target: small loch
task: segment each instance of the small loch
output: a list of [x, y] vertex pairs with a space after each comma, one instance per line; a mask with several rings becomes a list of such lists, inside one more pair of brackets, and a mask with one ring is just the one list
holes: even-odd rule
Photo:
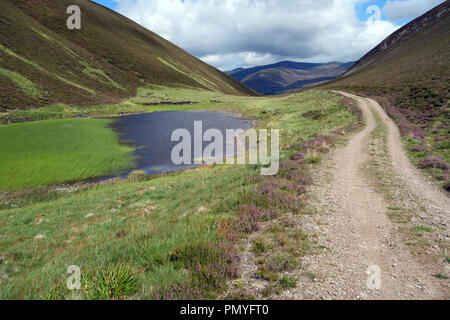
[[[172, 150], [180, 141], [171, 142], [173, 132], [178, 129], [185, 129], [189, 131], [192, 137], [194, 137], [194, 121], [202, 121], [203, 133], [209, 129], [219, 129], [225, 138], [227, 129], [241, 129], [246, 130], [252, 127], [252, 120], [241, 118], [236, 115], [224, 112], [208, 111], [198, 111], [194, 112], [182, 111], [165, 111], [149, 113], [118, 116], [112, 126], [115, 131], [119, 133], [121, 140], [128, 144], [135, 146], [136, 166], [131, 170], [141, 170], [147, 172], [147, 174], [157, 174], [183, 170], [197, 167], [192, 164], [173, 165], [171, 157]], [[194, 163], [194, 145], [192, 142], [192, 159], [191, 163]], [[203, 148], [204, 148], [212, 142], [203, 142]], [[224, 138], [224, 151], [226, 142]]]

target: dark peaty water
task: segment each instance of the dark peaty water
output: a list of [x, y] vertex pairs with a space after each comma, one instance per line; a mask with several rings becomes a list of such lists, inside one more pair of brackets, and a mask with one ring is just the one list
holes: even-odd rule
[[[113, 129], [119, 132], [121, 139], [137, 147], [135, 152], [137, 165], [135, 170], [143, 170], [150, 174], [155, 174], [181, 170], [195, 167], [195, 165], [173, 165], [171, 158], [172, 149], [180, 142], [171, 142], [172, 133], [177, 129], [187, 129], [191, 134], [192, 148], [193, 150], [194, 125], [194, 121], [203, 121], [203, 133], [209, 129], [217, 129], [222, 132], [224, 139], [224, 151], [226, 143], [225, 138], [227, 129], [241, 129], [246, 130], [251, 127], [251, 120], [239, 118], [231, 114], [209, 111], [194, 112], [174, 111], [167, 111], [142, 114], [121, 116], [113, 125]], [[204, 147], [211, 142], [203, 143]], [[192, 158], [195, 156], [192, 150]]]

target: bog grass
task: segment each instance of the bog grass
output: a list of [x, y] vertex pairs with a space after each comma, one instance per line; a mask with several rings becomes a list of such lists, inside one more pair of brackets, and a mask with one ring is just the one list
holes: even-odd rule
[[51, 120], [5, 125], [0, 126], [0, 192], [12, 191], [44, 185], [62, 183], [117, 173], [133, 165], [133, 159], [131, 154], [132, 148], [119, 143], [117, 135], [108, 126], [112, 121], [103, 119], [67, 119], [63, 120]]

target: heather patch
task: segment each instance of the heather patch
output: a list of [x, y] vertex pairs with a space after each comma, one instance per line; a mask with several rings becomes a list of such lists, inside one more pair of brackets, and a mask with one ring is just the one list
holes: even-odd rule
[[323, 148], [327, 148], [326, 147], [331, 145], [332, 144], [333, 138], [329, 136], [320, 136], [316, 138], [305, 142], [301, 145], [303, 149], [310, 150], [312, 149], [315, 150]]
[[441, 174], [436, 177], [437, 180], [442, 181], [450, 180], [450, 172], [446, 172], [448, 173]]
[[402, 112], [398, 109], [391, 105], [384, 105], [389, 116], [396, 122], [399, 127], [402, 137], [406, 137], [410, 136], [419, 141], [424, 142], [427, 135], [424, 129], [417, 125], [409, 121]]
[[423, 169], [428, 168], [435, 168], [445, 170], [449, 170], [449, 166], [443, 159], [436, 155], [430, 155], [432, 156], [427, 156], [423, 161], [419, 163], [419, 168]]
[[237, 268], [240, 258], [235, 247], [229, 243], [220, 242], [217, 244], [209, 243], [200, 241], [184, 245], [174, 249], [170, 255], [170, 260], [180, 267], [187, 269], [191, 276], [192, 281], [191, 286], [200, 289], [205, 292], [224, 288], [225, 280], [237, 278], [239, 272]]
[[413, 149], [410, 149], [414, 152], [427, 152], [427, 149], [424, 147], [420, 145], [417, 145], [411, 148]]
[[298, 152], [291, 155], [290, 159], [295, 161], [299, 161], [304, 159], [305, 157], [305, 153], [301, 152]]

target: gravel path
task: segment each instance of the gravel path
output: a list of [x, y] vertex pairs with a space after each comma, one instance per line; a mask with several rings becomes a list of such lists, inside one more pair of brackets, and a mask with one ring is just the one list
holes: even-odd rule
[[[310, 192], [310, 205], [320, 214], [305, 218], [303, 228], [309, 232], [322, 235], [320, 241], [326, 243], [329, 249], [326, 253], [304, 257], [302, 261], [302, 270], [298, 271], [299, 280], [297, 288], [286, 291], [276, 298], [283, 299], [430, 299], [449, 298], [449, 290], [448, 279], [439, 279], [433, 276], [441, 267], [434, 260], [424, 263], [412, 255], [396, 225], [388, 217], [390, 205], [383, 194], [375, 190], [364, 167], [371, 160], [370, 145], [373, 141], [372, 134], [378, 123], [374, 114], [378, 114], [388, 129], [387, 136], [388, 151], [392, 160], [393, 177], [402, 189], [397, 191], [406, 195], [403, 202], [413, 198], [422, 204], [433, 223], [442, 225], [441, 235], [448, 245], [448, 235], [450, 200], [425, 178], [409, 161], [403, 150], [399, 132], [396, 126], [377, 102], [345, 93], [340, 93], [356, 100], [363, 112], [366, 122], [364, 130], [354, 135], [345, 147], [334, 150], [324, 162], [316, 177], [315, 184]], [[314, 281], [304, 275], [306, 271], [315, 275]], [[448, 264], [443, 266], [448, 271]]]

